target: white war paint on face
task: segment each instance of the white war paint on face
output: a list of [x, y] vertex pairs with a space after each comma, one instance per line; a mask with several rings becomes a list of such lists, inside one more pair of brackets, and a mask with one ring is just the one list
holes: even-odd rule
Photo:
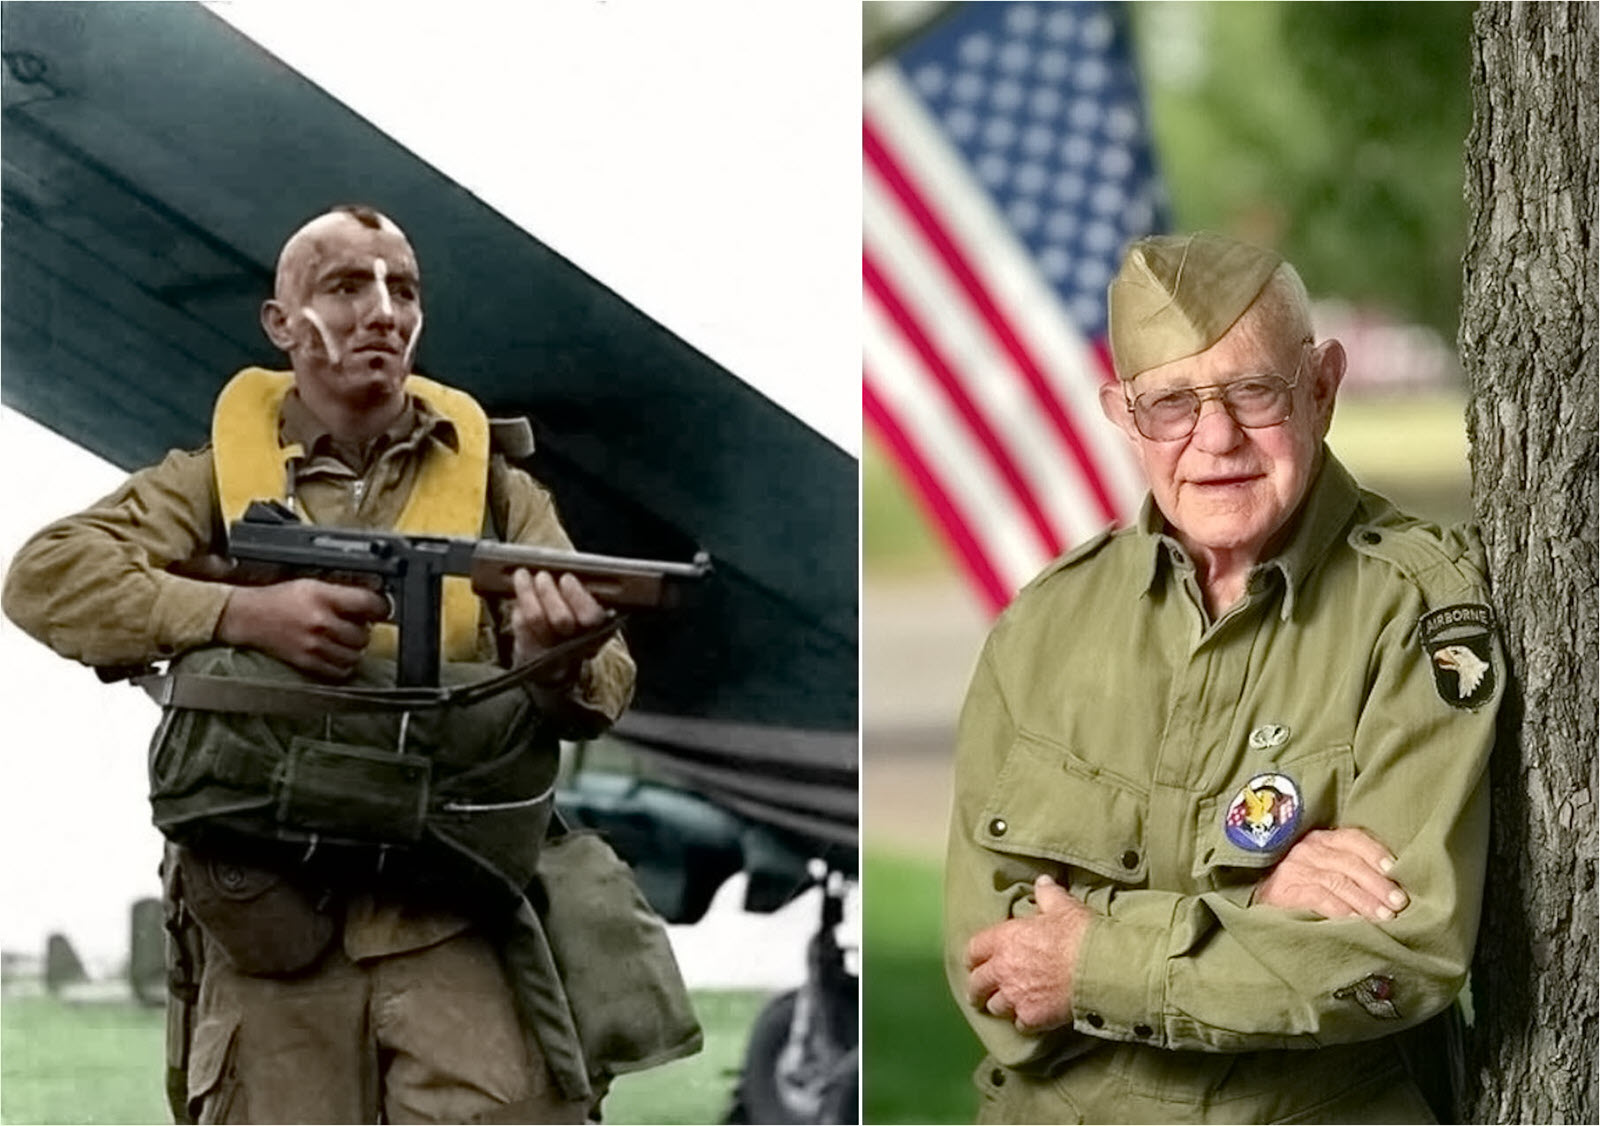
[[404, 373], [408, 374], [413, 370], [411, 366], [416, 345], [419, 338], [423, 322], [423, 314], [419, 308], [417, 314], [416, 321], [407, 341], [405, 348], [402, 367]]
[[314, 326], [321, 338], [331, 366], [338, 367], [341, 362], [341, 355], [325, 323], [317, 312], [308, 305], [301, 308], [300, 313]]
[[387, 317], [393, 318], [393, 308], [387, 286], [387, 264], [382, 258], [375, 258], [373, 266], [373, 271], [379, 297], [381, 311]]

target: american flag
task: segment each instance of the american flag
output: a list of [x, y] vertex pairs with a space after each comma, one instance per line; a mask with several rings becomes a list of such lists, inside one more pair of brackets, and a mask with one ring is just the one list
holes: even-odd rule
[[1165, 228], [1165, 197], [1155, 169], [1120, 3], [966, 3], [864, 77], [864, 413], [870, 430], [896, 463], [991, 612], [998, 612], [1052, 557], [1134, 512], [1145, 490], [1126, 440], [1101, 415], [1097, 390], [1112, 374], [1106, 339], [1106, 288], [1129, 239]]

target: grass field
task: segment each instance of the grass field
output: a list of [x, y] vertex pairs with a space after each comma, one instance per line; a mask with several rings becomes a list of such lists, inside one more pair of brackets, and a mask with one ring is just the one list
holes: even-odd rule
[[[1408, 397], [1345, 397], [1338, 403], [1328, 444], [1362, 485], [1388, 497], [1406, 512], [1445, 524], [1470, 518], [1469, 488], [1464, 421], [1464, 400], [1459, 393], [1435, 393]], [[910, 577], [948, 569], [941, 544], [881, 450], [868, 441], [862, 457], [862, 524], [863, 568], [869, 577]]]
[[940, 865], [937, 861], [870, 852], [865, 859], [863, 878], [864, 1121], [872, 1123], [970, 1123], [977, 1112], [977, 1093], [969, 1078], [983, 1053], [958, 1011], [945, 983], [941, 959]]
[[[71, 1005], [42, 997], [6, 997], [3, 1008], [3, 1041], [0, 1045], [0, 1121], [9, 1124], [149, 1124], [170, 1122], [163, 1091], [164, 1019], [161, 1012], [121, 1003]], [[706, 1037], [706, 1049], [694, 1057], [616, 1081], [604, 1105], [607, 1123], [706, 1123], [720, 1121], [728, 1109], [743, 1054], [745, 1036], [767, 996], [752, 992], [699, 992], [693, 997]]]

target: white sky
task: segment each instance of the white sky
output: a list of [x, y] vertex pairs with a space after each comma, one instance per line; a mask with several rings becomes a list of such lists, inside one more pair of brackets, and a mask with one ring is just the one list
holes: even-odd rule
[[750, 3], [745, 0], [543, 0], [539, 3], [319, 4], [241, 2], [210, 4], [215, 11], [493, 207], [848, 451], [860, 455], [859, 206], [860, 18], [856, 4]]
[[[523, 6], [483, 3], [314, 5], [251, 1], [211, 5], [218, 13], [528, 231], [848, 451], [859, 457], [859, 12], [856, 5], [554, 0]], [[65, 931], [88, 961], [104, 969], [126, 954], [128, 906], [136, 896], [155, 894], [159, 837], [148, 823], [144, 756], [156, 709], [128, 686], [101, 686], [89, 670], [58, 658], [5, 622], [0, 622], [0, 668], [8, 710], [8, 771], [0, 802], [0, 948], [40, 953], [49, 930]], [[0, 555], [5, 561], [34, 530], [112, 490], [122, 473], [11, 411], [0, 409], [0, 473], [9, 484], [0, 523]], [[790, 935], [803, 942], [807, 913], [791, 916]], [[685, 964], [713, 971], [717, 958], [689, 958]]]

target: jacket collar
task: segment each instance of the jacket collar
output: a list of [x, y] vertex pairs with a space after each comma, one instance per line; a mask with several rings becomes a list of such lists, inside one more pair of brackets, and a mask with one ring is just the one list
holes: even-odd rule
[[[1286, 622], [1291, 618], [1296, 593], [1335, 543], [1341, 540], [1359, 501], [1360, 488], [1350, 474], [1324, 444], [1321, 467], [1293, 521], [1292, 533], [1276, 554], [1253, 567], [1247, 589], [1254, 590], [1274, 571], [1282, 578], [1284, 590], [1281, 615]], [[1172, 567], [1192, 568], [1192, 562], [1176, 538], [1166, 533], [1166, 521], [1148, 493], [1136, 524], [1140, 535], [1147, 540], [1149, 570], [1140, 593], [1150, 593]]]
[[365, 464], [370, 464], [383, 449], [402, 444], [416, 444], [431, 437], [453, 450], [460, 448], [454, 422], [435, 411], [422, 397], [409, 394], [407, 406], [384, 432], [376, 436], [358, 453], [336, 442], [328, 428], [292, 390], [284, 399], [280, 412], [280, 442], [286, 445], [299, 443], [308, 459], [324, 455], [349, 463], [353, 458], [363, 464], [349, 466], [359, 472]]

